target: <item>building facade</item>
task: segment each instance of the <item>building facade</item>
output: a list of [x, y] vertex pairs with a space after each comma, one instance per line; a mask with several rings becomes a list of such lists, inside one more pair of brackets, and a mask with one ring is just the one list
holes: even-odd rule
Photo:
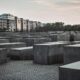
[[15, 17], [13, 15], [9, 14], [4, 14], [0, 15], [0, 27], [1, 29], [5, 28], [9, 31], [14, 31], [15, 29], [15, 25], [16, 27], [15, 22]]
[[23, 32], [24, 31], [29, 32], [35, 30], [36, 27], [38, 27], [42, 26], [42, 23], [40, 22], [34, 21], [26, 20], [22, 18], [18, 18], [17, 16], [14, 16], [10, 14], [4, 14], [0, 15], [0, 27], [1, 29], [6, 28], [6, 30], [11, 31], [15, 32], [13, 31], [19, 31]]

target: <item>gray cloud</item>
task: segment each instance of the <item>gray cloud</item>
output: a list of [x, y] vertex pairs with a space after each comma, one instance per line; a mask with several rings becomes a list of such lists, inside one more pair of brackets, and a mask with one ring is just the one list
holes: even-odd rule
[[80, 23], [80, 8], [79, 10], [80, 6], [80, 0], [0, 0], [0, 14], [3, 13], [7, 13], [7, 12], [15, 15], [20, 17], [32, 19], [30, 20], [39, 20], [43, 22], [58, 21], [64, 21], [66, 23], [72, 23], [70, 24], [76, 23]]
[[68, 6], [79, 6], [80, 4], [80, 0], [57, 0], [53, 2], [57, 5]]

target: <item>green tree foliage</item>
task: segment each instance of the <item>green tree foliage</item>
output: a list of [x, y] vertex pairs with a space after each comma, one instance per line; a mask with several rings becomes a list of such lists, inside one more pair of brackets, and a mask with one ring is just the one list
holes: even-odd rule
[[38, 27], [34, 30], [38, 32], [42, 32], [45, 31], [43, 32], [54, 31], [80, 31], [80, 25], [69, 25], [71, 24], [66, 25], [62, 22], [57, 22], [53, 23], [47, 23], [42, 27]]

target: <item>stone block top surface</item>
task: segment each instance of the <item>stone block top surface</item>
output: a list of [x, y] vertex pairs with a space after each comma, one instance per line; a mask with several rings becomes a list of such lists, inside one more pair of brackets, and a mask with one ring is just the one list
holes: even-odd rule
[[0, 39], [5, 39], [7, 37], [1, 37], [0, 35]]
[[34, 39], [32, 40], [37, 39], [49, 39], [47, 38], [42, 38], [44, 37], [37, 38], [33, 37], [31, 38], [25, 38], [28, 39]]
[[49, 45], [56, 45], [67, 44], [69, 42], [63, 41], [60, 41], [56, 42], [49, 42], [41, 44], [34, 44], [37, 45], [44, 45], [42, 46]]
[[7, 49], [5, 48], [0, 48], [0, 51], [3, 50]]
[[6, 39], [1, 39], [0, 37], [0, 40], [8, 40]]
[[14, 45], [19, 44], [26, 44], [22, 42], [15, 42], [13, 43], [0, 43], [0, 45], [13, 45], [16, 44]]
[[66, 47], [80, 47], [80, 44], [75, 44], [73, 45], [66, 45]]
[[33, 47], [31, 45], [30, 47], [26, 47], [14, 48], [10, 48], [13, 50], [22, 50], [33, 49]]
[[80, 70], [80, 61], [72, 63], [65, 65], [59, 67], [64, 68], [73, 69]]

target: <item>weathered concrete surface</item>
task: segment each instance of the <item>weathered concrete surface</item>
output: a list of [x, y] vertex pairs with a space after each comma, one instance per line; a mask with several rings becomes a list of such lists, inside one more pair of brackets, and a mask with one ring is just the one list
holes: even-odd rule
[[19, 37], [17, 38], [10, 38], [9, 41], [12, 42], [23, 42], [23, 38]]
[[16, 42], [12, 43], [0, 43], [0, 48], [9, 48], [22, 47], [26, 47], [25, 43], [21, 42]]
[[49, 38], [25, 38], [25, 41], [23, 42], [25, 42], [27, 46], [33, 46], [35, 44], [47, 42], [50, 42], [52, 40]]
[[4, 48], [0, 48], [0, 64], [2, 64], [6, 62], [7, 62], [8, 58], [7, 57], [7, 53], [8, 53], [6, 49]]
[[7, 39], [0, 39], [0, 43], [8, 43], [10, 41]]
[[58, 34], [57, 37], [57, 41], [69, 41], [70, 40], [70, 36], [69, 32], [63, 32], [65, 33]]
[[75, 41], [80, 41], [80, 32], [76, 32], [75, 37]]
[[41, 64], [50, 64], [59, 63], [63, 63], [63, 46], [69, 44], [66, 42], [47, 42], [49, 43], [39, 44], [34, 45], [33, 49], [34, 55], [34, 63]]
[[71, 62], [79, 61], [80, 59], [80, 44], [76, 44], [74, 45], [68, 45], [64, 47], [64, 64], [73, 63]]
[[33, 58], [33, 47], [31, 46], [32, 47], [27, 47], [15, 48], [11, 48], [8, 54], [8, 57], [10, 57], [10, 59], [17, 60], [32, 60]]
[[59, 70], [59, 80], [80, 80], [80, 61], [78, 62], [77, 62], [65, 65], [60, 67]]
[[57, 37], [58, 34], [50, 34], [50, 36], [49, 36], [51, 39], [51, 41], [57, 41], [58, 40]]
[[58, 73], [59, 71], [58, 70], [58, 66], [61, 66], [59, 65], [36, 65], [32, 63], [34, 62], [30, 61], [13, 61], [9, 62], [6, 64], [0, 66], [0, 80], [59, 80], [58, 77], [59, 77]]

